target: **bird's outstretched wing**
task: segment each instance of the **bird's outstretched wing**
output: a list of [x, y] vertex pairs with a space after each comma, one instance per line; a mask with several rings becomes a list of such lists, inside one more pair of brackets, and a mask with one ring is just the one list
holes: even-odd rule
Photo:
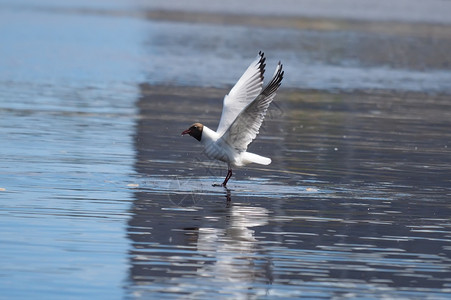
[[223, 109], [220, 121], [216, 132], [221, 136], [223, 135], [243, 109], [259, 95], [262, 89], [263, 77], [265, 70], [265, 60], [264, 53], [260, 51], [257, 57], [250, 65], [235, 85], [224, 98], [223, 103]]
[[268, 107], [274, 98], [283, 78], [284, 73], [282, 69], [282, 64], [279, 62], [274, 75], [270, 83], [265, 88], [236, 118], [221, 138], [225, 142], [238, 151], [246, 151], [248, 146], [257, 135], [266, 114]]

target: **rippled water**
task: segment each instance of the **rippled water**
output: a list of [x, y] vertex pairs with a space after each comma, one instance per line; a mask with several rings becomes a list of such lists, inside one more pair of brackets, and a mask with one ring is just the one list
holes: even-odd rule
[[[293, 91], [279, 95], [285, 102], [272, 110], [261, 137], [254, 146], [255, 151], [275, 158], [270, 167], [238, 170], [227, 191], [212, 187], [224, 174], [224, 167], [204, 160], [194, 139], [164, 139], [166, 135], [175, 134], [198, 113], [189, 107], [195, 97], [212, 113], [217, 113], [216, 105], [211, 105], [217, 91], [212, 91], [210, 96], [188, 89], [173, 91], [144, 86], [148, 93], [138, 103], [143, 116], [138, 123], [136, 169], [139, 175], [129, 228], [129, 236], [133, 243], [131, 254], [133, 294], [139, 296], [176, 294], [198, 298], [208, 298], [213, 293], [233, 298], [267, 296], [296, 297], [404, 297], [408, 298], [439, 297], [446, 298], [450, 290], [450, 209], [448, 201], [450, 194], [450, 158], [447, 144], [450, 140], [448, 108], [450, 104], [447, 97], [429, 97], [428, 106], [416, 105], [415, 99], [426, 99], [427, 95], [359, 94], [324, 94]], [[165, 93], [191, 96], [168, 99]], [[153, 131], [153, 126], [162, 122], [166, 125], [157, 132]], [[149, 143], [161, 142], [150, 151]], [[434, 128], [433, 132], [424, 128]]]
[[[0, 275], [1, 299], [155, 298], [231, 299], [250, 298], [448, 298], [451, 291], [451, 154], [451, 104], [449, 100], [448, 40], [438, 35], [416, 35], [398, 40], [386, 35], [341, 30], [319, 31], [305, 29], [188, 24], [143, 17], [130, 7], [120, 14], [121, 0], [104, 10], [102, 1], [85, 10], [69, 4], [62, 8], [49, 1], [40, 8], [20, 0], [21, 6], [3, 1], [0, 17], [0, 34], [0, 135]], [[251, 151], [273, 158], [272, 165], [235, 169], [228, 190], [211, 186], [225, 177], [225, 165], [207, 160], [196, 140], [179, 134], [194, 121], [201, 121], [213, 129], [221, 112], [220, 100], [254, 52], [255, 45], [266, 49], [269, 64], [281, 57], [286, 65], [286, 80]], [[271, 32], [279, 43], [287, 41], [282, 49], [264, 39]], [[392, 58], [381, 55], [382, 49], [391, 49]], [[311, 72], [300, 72], [297, 66], [306, 66]], [[359, 49], [345, 47], [353, 40]], [[310, 50], [318, 46], [323, 50], [320, 54]], [[368, 80], [358, 77], [369, 70]], [[210, 73], [214, 64], [222, 71]], [[230, 43], [232, 37], [244, 43]], [[394, 50], [405, 49], [404, 56]]]

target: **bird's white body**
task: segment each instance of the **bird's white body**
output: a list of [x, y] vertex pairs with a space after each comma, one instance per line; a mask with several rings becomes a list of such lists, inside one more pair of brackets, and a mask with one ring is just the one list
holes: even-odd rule
[[252, 163], [267, 165], [271, 163], [271, 159], [269, 158], [245, 151], [239, 151], [222, 139], [220, 135], [216, 132], [204, 125], [203, 129], [201, 142], [204, 147], [206, 155], [210, 158], [219, 160], [227, 163], [229, 167], [233, 166], [240, 167]]
[[228, 163], [228, 173], [222, 185], [225, 186], [232, 175], [232, 167], [238, 167], [253, 163], [267, 165], [271, 163], [271, 159], [253, 153], [247, 152], [248, 145], [254, 140], [258, 133], [270, 104], [274, 98], [283, 78], [282, 66], [280, 62], [277, 66], [274, 74], [269, 84], [263, 90], [263, 75], [265, 71], [265, 60], [264, 55], [261, 51], [258, 57], [251, 64], [228, 94], [224, 97], [222, 114], [217, 130], [215, 131], [200, 123], [195, 123], [181, 134], [188, 134], [192, 136], [202, 143], [206, 155], [210, 158], [222, 161]]

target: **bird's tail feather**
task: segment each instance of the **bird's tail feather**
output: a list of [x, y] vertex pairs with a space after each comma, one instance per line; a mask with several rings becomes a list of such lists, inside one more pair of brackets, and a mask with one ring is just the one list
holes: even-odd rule
[[242, 152], [242, 160], [243, 164], [255, 163], [264, 165], [268, 165], [271, 163], [271, 159], [267, 157], [265, 157], [252, 153], [248, 152], [244, 152], [243, 154]]

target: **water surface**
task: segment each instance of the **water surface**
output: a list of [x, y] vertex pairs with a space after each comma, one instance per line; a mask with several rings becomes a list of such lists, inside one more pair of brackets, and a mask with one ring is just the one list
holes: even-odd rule
[[[0, 227], [0, 285], [4, 299], [39, 297], [47, 299], [216, 298], [372, 298], [447, 299], [451, 291], [451, 206], [451, 164], [449, 40], [445, 25], [412, 23], [407, 27], [399, 23], [390, 32], [386, 23], [351, 23], [333, 20], [289, 20], [278, 27], [278, 16], [259, 24], [239, 16], [219, 25], [212, 12], [188, 13], [180, 20], [180, 12], [156, 12], [133, 1], [58, 2], [1, 1], [0, 20]], [[236, 169], [227, 190], [211, 185], [223, 181], [225, 165], [207, 160], [196, 140], [179, 134], [196, 120], [214, 129], [220, 115], [222, 97], [260, 49], [268, 54], [268, 74], [280, 58], [287, 69], [284, 83], [251, 150], [272, 158], [272, 165]]]
[[196, 298], [207, 298], [218, 292], [221, 297], [352, 297], [365, 295], [370, 298], [392, 297], [421, 298], [427, 297], [446, 298], [450, 290], [450, 227], [448, 199], [451, 193], [448, 144], [449, 140], [449, 98], [416, 94], [286, 92], [278, 96], [285, 101], [272, 109], [262, 130], [262, 136], [253, 146], [254, 151], [274, 158], [270, 167], [253, 167], [235, 172], [227, 191], [211, 186], [225, 177], [225, 166], [207, 161], [194, 138], [166, 139], [168, 135], [175, 134], [199, 114], [190, 104], [195, 100], [208, 108], [199, 118], [215, 124], [207, 115], [220, 113], [214, 101], [218, 90], [204, 91], [186, 88], [173, 90], [142, 85], [143, 96], [138, 103], [142, 116], [138, 122], [135, 144], [138, 151], [135, 167], [139, 175], [129, 227], [129, 236], [132, 241], [130, 289], [139, 296], [176, 294]]

